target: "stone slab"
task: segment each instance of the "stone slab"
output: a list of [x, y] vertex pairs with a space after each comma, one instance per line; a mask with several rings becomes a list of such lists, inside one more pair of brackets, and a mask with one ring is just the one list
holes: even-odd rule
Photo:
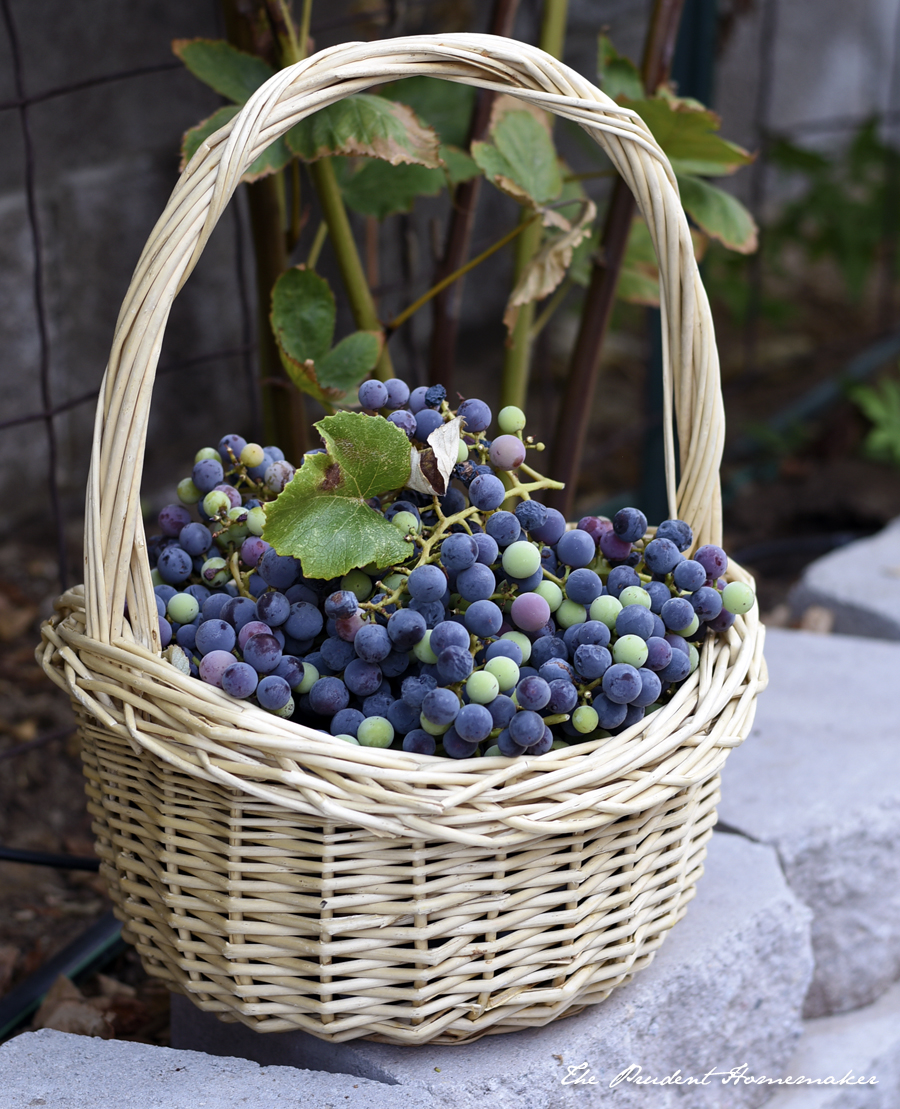
[[246, 1059], [213, 1057], [202, 1053], [44, 1030], [21, 1035], [0, 1047], [0, 1109], [25, 1109], [34, 1105], [51, 1109], [301, 1109], [339, 1109], [344, 1105], [357, 1109], [433, 1109], [436, 1103], [425, 1091], [388, 1085], [346, 1075], [317, 1073], [289, 1067], [262, 1067]]
[[753, 731], [744, 744], [730, 755], [723, 776], [719, 822], [776, 848], [790, 888], [813, 912], [812, 932], [816, 969], [805, 1010], [806, 1016], [822, 1016], [864, 1006], [879, 996], [900, 976], [900, 722], [897, 693], [900, 682], [900, 644], [840, 635], [821, 636], [799, 631], [770, 629], [765, 646], [770, 682], [760, 699]]
[[[900, 984], [894, 986], [873, 1005], [849, 1013], [820, 1018], [805, 1022], [803, 1037], [795, 1054], [787, 1065], [786, 1073], [794, 1078], [848, 1080], [844, 1085], [827, 1085], [782, 1087], [765, 1105], [765, 1109], [896, 1109], [900, 1104]], [[867, 1084], [849, 1084], [865, 1077]]]
[[611, 1089], [613, 1078], [632, 1067], [632, 1077], [701, 1077], [711, 1070], [725, 1071], [746, 1062], [760, 1073], [780, 1073], [801, 1033], [800, 1010], [812, 969], [808, 933], [809, 913], [787, 889], [773, 850], [740, 837], [716, 833], [711, 841], [706, 869], [686, 918], [673, 929], [653, 963], [601, 1004], [540, 1029], [487, 1037], [467, 1046], [399, 1047], [359, 1040], [333, 1046], [302, 1033], [258, 1034], [238, 1024], [223, 1024], [183, 998], [173, 997], [172, 1043], [206, 1051], [366, 1076], [430, 1095], [441, 1109], [555, 1109], [576, 1104], [587, 1107], [615, 1105], [617, 1109], [715, 1109], [759, 1106], [768, 1094], [752, 1087], [736, 1091], [722, 1088], [721, 1077], [693, 1090], [687, 1102], [675, 1086], [641, 1086], [624, 1080]]
[[811, 563], [789, 596], [794, 616], [798, 617], [812, 604], [824, 606], [834, 614], [834, 631], [843, 634], [895, 640], [900, 640], [900, 518], [873, 537], [848, 544]]

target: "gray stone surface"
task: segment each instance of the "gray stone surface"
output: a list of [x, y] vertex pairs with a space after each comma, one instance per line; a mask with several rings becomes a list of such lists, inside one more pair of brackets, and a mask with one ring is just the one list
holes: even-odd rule
[[790, 603], [795, 616], [799, 616], [810, 604], [821, 605], [835, 613], [834, 631], [843, 634], [895, 640], [900, 640], [900, 520], [894, 520], [890, 525], [873, 537], [848, 544], [815, 561], [808, 567], [790, 595]]
[[316, 1073], [289, 1067], [262, 1067], [245, 1059], [212, 1057], [201, 1053], [113, 1040], [103, 1040], [47, 1030], [21, 1035], [0, 1047], [0, 1109], [25, 1109], [34, 1105], [51, 1109], [277, 1109], [340, 1109], [343, 1105], [359, 1109], [431, 1109], [436, 1103], [427, 1093], [345, 1075]]
[[900, 976], [900, 778], [897, 773], [900, 736], [897, 689], [900, 678], [900, 645], [862, 638], [770, 629], [765, 647], [771, 683], [760, 699], [753, 733], [725, 764], [719, 821], [776, 848], [790, 888], [813, 912], [812, 932], [816, 969], [805, 1011], [811, 1017], [858, 1008], [878, 997]]
[[[807, 910], [788, 891], [772, 850], [737, 836], [716, 833], [710, 845], [706, 871], [685, 920], [674, 929], [651, 966], [601, 1004], [542, 1029], [490, 1037], [462, 1047], [404, 1048], [358, 1040], [334, 1046], [299, 1033], [260, 1035], [238, 1025], [224, 1025], [183, 999], [173, 998], [173, 1043], [180, 1046], [365, 1076], [431, 1094], [442, 1109], [490, 1106], [505, 1109], [552, 1109], [577, 1104], [591, 1107], [613, 1105], [620, 1109], [733, 1109], [760, 1105], [768, 1094], [752, 1086], [735, 1091], [714, 1077], [682, 1099], [677, 1086], [641, 1086], [624, 1081], [611, 1090], [610, 1081], [630, 1067], [641, 1067], [638, 1077], [701, 1077], [711, 1070], [726, 1071], [745, 1062], [758, 1073], [780, 1073], [801, 1033], [799, 1014], [811, 971]], [[562, 1081], [581, 1074], [588, 1080], [581, 1085]]]
[[[798, 1050], [787, 1065], [786, 1074], [816, 1079], [867, 1079], [866, 1085], [782, 1087], [765, 1105], [765, 1109], [896, 1109], [900, 1102], [900, 985], [896, 985], [872, 1005], [853, 1012], [807, 1021]], [[876, 1085], [868, 1084], [873, 1077]]]

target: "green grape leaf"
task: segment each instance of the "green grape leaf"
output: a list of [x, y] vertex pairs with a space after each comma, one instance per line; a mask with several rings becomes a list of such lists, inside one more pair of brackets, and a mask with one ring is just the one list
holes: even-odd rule
[[473, 142], [471, 148], [472, 157], [494, 185], [523, 204], [538, 209], [560, 196], [563, 182], [556, 151], [548, 128], [539, 116], [509, 96], [502, 96], [495, 102], [489, 134], [492, 142]]
[[415, 546], [404, 538], [401, 532], [365, 503], [367, 499], [404, 486], [411, 474], [411, 446], [404, 432], [388, 421], [358, 413], [342, 412], [317, 422], [327, 453], [306, 455], [294, 478], [268, 507], [263, 537], [281, 554], [298, 558], [307, 577], [328, 579], [341, 576], [352, 569], [374, 563], [381, 568], [406, 561], [415, 551]]
[[338, 177], [345, 204], [359, 214], [383, 219], [394, 213], [411, 211], [418, 195], [437, 195], [446, 186], [446, 177], [442, 170], [416, 165], [391, 165], [386, 161], [372, 160], [364, 162], [355, 173], [343, 166]]
[[326, 280], [314, 272], [298, 266], [288, 270], [278, 278], [272, 292], [271, 324], [279, 347], [293, 360], [302, 363], [308, 360], [316, 362], [325, 357], [332, 345], [336, 319], [335, 298]]
[[638, 100], [644, 97], [644, 89], [639, 70], [631, 60], [617, 52], [608, 36], [601, 34], [598, 38], [597, 74], [600, 88], [615, 101], [621, 97], [632, 100]]
[[291, 128], [286, 136], [289, 147], [308, 162], [335, 155], [374, 157], [393, 164], [414, 164], [435, 168], [440, 167], [439, 140], [434, 130], [420, 122], [411, 108], [372, 94], [357, 94], [320, 109]]
[[660, 299], [658, 271], [658, 264], [647, 224], [641, 216], [636, 216], [633, 220], [616, 290], [616, 296], [625, 302], [659, 307]]
[[754, 253], [758, 245], [757, 227], [749, 211], [734, 197], [717, 187], [696, 177], [678, 174], [678, 184], [683, 206], [698, 226], [709, 236], [716, 239], [729, 249], [742, 254]]
[[[219, 109], [211, 116], [186, 132], [182, 139], [180, 170], [184, 168], [204, 141], [232, 119], [241, 109], [236, 105], [229, 105]], [[293, 156], [283, 138], [279, 138], [268, 147], [248, 168], [242, 176], [242, 181], [250, 182], [278, 171], [291, 160]]]
[[357, 331], [344, 338], [316, 364], [317, 377], [323, 388], [337, 390], [345, 393], [358, 386], [366, 375], [373, 370], [380, 356], [384, 339], [383, 333], [374, 331]]
[[413, 77], [392, 83], [384, 88], [381, 94], [395, 101], [408, 105], [415, 114], [434, 128], [442, 143], [458, 147], [466, 147], [476, 92], [475, 87], [430, 77]]
[[440, 148], [440, 156], [446, 168], [446, 174], [451, 187], [480, 175], [481, 171], [476, 162], [466, 153], [457, 147], [443, 144]]
[[263, 59], [239, 50], [224, 40], [197, 39], [176, 39], [172, 44], [173, 52], [197, 78], [222, 95], [241, 105], [275, 72]]
[[740, 166], [752, 162], [755, 157], [741, 147], [722, 138], [717, 133], [721, 122], [718, 116], [695, 101], [676, 97], [662, 89], [656, 97], [633, 100], [622, 100], [624, 105], [635, 110], [648, 126], [669, 159], [710, 176], [720, 176], [732, 173]]

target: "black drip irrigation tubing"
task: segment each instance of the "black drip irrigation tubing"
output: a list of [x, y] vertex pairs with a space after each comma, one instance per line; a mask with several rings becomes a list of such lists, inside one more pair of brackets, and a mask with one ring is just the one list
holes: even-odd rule
[[27, 850], [0, 845], [0, 860], [5, 861], [63, 869], [98, 872], [100, 868], [100, 861], [94, 857], [87, 857]]

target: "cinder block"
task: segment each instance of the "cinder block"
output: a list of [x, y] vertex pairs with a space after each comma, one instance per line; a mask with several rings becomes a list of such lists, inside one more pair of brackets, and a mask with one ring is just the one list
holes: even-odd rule
[[431, 1096], [442, 1109], [555, 1109], [576, 1104], [589, 1107], [615, 1105], [617, 1109], [726, 1109], [759, 1106], [769, 1093], [750, 1086], [736, 1091], [715, 1078], [692, 1088], [688, 1102], [678, 1084], [644, 1086], [625, 1080], [610, 1088], [616, 1076], [632, 1067], [632, 1077], [701, 1077], [711, 1070], [726, 1071], [745, 1062], [760, 1073], [780, 1073], [801, 1033], [800, 1011], [812, 969], [808, 912], [787, 889], [773, 850], [734, 835], [716, 834], [711, 841], [706, 870], [686, 918], [669, 935], [652, 965], [602, 1003], [541, 1029], [485, 1037], [471, 1045], [412, 1048], [356, 1040], [334, 1046], [302, 1033], [260, 1034], [237, 1024], [224, 1025], [183, 998], [173, 997], [173, 1043], [218, 1054], [240, 1055], [266, 1063], [278, 1062], [372, 1078]]
[[753, 731], [744, 744], [731, 755], [724, 769], [720, 822], [776, 849], [789, 886], [813, 912], [812, 934], [816, 968], [805, 1011], [810, 1017], [856, 1009], [879, 997], [900, 975], [900, 777], [897, 772], [900, 731], [897, 692], [900, 681], [900, 645], [862, 638], [773, 629], [767, 634], [766, 651], [770, 682], [760, 700]]

